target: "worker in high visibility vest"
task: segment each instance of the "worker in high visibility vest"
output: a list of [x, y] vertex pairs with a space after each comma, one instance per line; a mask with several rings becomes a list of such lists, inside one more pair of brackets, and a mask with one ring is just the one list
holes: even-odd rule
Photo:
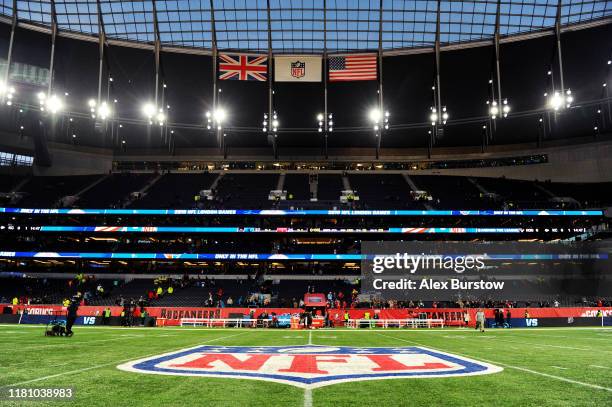
[[371, 312], [367, 311], [364, 314], [364, 318], [366, 321], [366, 322], [371, 329], [371, 325], [370, 318], [371, 320], [370, 313]]
[[109, 325], [111, 315], [112, 315], [111, 309], [108, 307], [104, 310], [103, 315], [103, 325]]

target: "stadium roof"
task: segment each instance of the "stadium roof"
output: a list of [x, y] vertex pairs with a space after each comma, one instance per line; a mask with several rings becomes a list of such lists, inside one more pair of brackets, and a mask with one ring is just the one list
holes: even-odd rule
[[[115, 0], [44, 0], [40, 1], [15, 1], [18, 21], [45, 26], [51, 25], [54, 5], [58, 29], [96, 36], [102, 26], [108, 38], [147, 43], [155, 42], [156, 22], [161, 43], [166, 46], [211, 49], [215, 40], [219, 50], [233, 49], [260, 52], [268, 51], [270, 37], [272, 50], [277, 53], [307, 52], [312, 53], [379, 49], [389, 51], [434, 46], [439, 7], [441, 45], [446, 45], [486, 40], [494, 35], [499, 2], [499, 34], [507, 36], [544, 30], [554, 26], [559, 0], [500, 0], [446, 1], [430, 0], [418, 1], [396, 0], [176, 0], [119, 1]], [[612, 16], [612, 2], [605, 0], [561, 0], [561, 25], [579, 24]], [[14, 15], [14, 0], [0, 0], [0, 13], [6, 16]], [[98, 24], [98, 11], [103, 25]]]

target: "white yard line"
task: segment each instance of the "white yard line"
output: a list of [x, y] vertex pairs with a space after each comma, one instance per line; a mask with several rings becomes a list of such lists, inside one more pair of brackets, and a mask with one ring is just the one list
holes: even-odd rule
[[612, 369], [612, 367], [608, 367], [599, 365], [589, 365], [589, 367], [594, 367], [600, 369]]
[[[559, 345], [546, 344], [538, 342], [526, 342], [514, 340], [507, 339], [503, 339], [503, 335], [492, 336], [495, 342], [499, 341], [504, 342], [520, 345], [527, 345], [535, 347], [548, 347], [553, 348], [575, 350], [593, 352], [601, 352], [612, 353], [612, 350], [605, 350], [583, 347], [575, 347], [571, 346]], [[470, 340], [474, 340], [483, 338], [486, 336], [457, 336], [457, 338], [461, 338]], [[517, 337], [525, 337], [519, 334]], [[574, 328], [568, 328], [571, 329], [576, 329]], [[549, 337], [548, 335], [545, 337]], [[509, 347], [513, 349], [513, 347]]]
[[114, 341], [118, 341], [137, 338], [142, 338], [142, 335], [123, 335], [119, 338], [101, 339], [96, 339], [85, 341], [76, 341], [72, 342], [70, 338], [63, 338], [68, 342], [49, 344], [44, 345], [26, 346], [18, 346], [13, 348], [12, 350], [24, 350], [26, 351], [35, 349], [48, 348], [56, 348], [68, 346], [80, 346], [87, 345], [91, 343], [109, 342]]
[[[75, 374], [100, 368], [112, 365], [116, 365], [133, 360], [141, 359], [157, 355], [160, 353], [154, 353], [137, 357], [132, 357], [125, 359], [96, 365], [80, 369], [77, 369], [69, 371], [41, 377], [11, 384], [0, 386], [0, 389], [3, 388], [18, 386], [31, 383], [45, 380], [62, 376]], [[220, 340], [227, 339], [237, 336], [246, 334], [246, 331], [238, 333], [238, 334], [215, 338], [199, 343], [196, 346]], [[178, 351], [189, 346], [183, 346], [168, 352]]]
[[[507, 364], [482, 358], [479, 356], [472, 356], [450, 351], [450, 352], [460, 356], [469, 357], [489, 363], [498, 365], [503, 367], [521, 371], [557, 380], [590, 388], [612, 392], [612, 388], [597, 385], [578, 381], [563, 377], [536, 371], [526, 368]], [[377, 334], [379, 335], [388, 338], [400, 341], [441, 351], [448, 352], [439, 349], [433, 348], [431, 346], [423, 344], [417, 342], [382, 334]]]
[[[304, 390], [304, 401], [303, 406], [306, 407], [312, 407], [313, 405], [312, 390], [313, 389], [307, 388], [305, 389]], [[313, 331], [309, 330], [308, 341], [308, 345], [313, 345], [312, 338], [312, 332]]]
[[306, 407], [311, 407], [313, 406], [312, 389], [308, 388], [307, 387], [304, 391], [304, 401], [303, 406]]

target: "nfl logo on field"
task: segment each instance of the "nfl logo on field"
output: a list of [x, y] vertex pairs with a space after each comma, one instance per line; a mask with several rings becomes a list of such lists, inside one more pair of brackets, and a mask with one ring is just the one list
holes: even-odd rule
[[301, 78], [305, 76], [305, 62], [296, 61], [296, 62], [291, 63], [291, 76], [297, 78]]
[[290, 347], [273, 347], [201, 346], [130, 362], [117, 366], [121, 370], [134, 372], [167, 375], [197, 376], [260, 380], [278, 382], [305, 388], [314, 388], [342, 382], [402, 378], [430, 378], [487, 374], [500, 372], [502, 368], [455, 355], [421, 347], [359, 347], [302, 345]]

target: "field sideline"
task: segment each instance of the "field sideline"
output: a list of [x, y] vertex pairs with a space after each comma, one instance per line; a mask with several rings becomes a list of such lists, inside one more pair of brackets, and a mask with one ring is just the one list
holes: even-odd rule
[[[43, 337], [43, 326], [21, 325], [1, 325], [0, 389], [10, 386], [29, 387], [74, 387], [76, 395], [72, 402], [46, 401], [30, 402], [26, 405], [141, 406], [182, 406], [201, 405], [218, 406], [350, 406], [372, 404], [379, 406], [414, 405], [442, 405], [465, 406], [485, 405], [508, 406], [599, 406], [612, 404], [612, 328], [540, 328], [489, 330], [483, 334], [470, 329], [400, 330], [365, 329], [357, 330], [338, 329], [311, 331], [185, 328], [130, 328], [76, 327], [74, 338]], [[141, 374], [119, 370], [116, 366], [125, 362], [205, 344], [231, 346], [278, 346], [313, 345], [367, 347], [397, 347], [420, 346], [489, 363], [503, 368], [503, 372], [477, 376], [417, 379], [410, 378], [342, 383], [306, 390], [285, 384], [255, 380]], [[24, 405], [1, 399], [0, 406]]]

